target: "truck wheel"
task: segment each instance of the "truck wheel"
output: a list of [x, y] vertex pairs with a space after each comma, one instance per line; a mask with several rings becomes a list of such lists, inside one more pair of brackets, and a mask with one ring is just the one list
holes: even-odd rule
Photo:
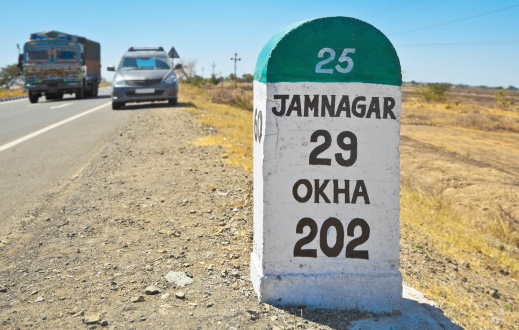
[[178, 98], [173, 98], [168, 100], [169, 105], [174, 106], [176, 106], [178, 102]]
[[95, 95], [95, 88], [96, 84], [95, 82], [91, 82], [93, 83], [86, 85], [89, 87], [85, 92], [85, 97], [94, 97]]
[[81, 88], [77, 90], [75, 94], [76, 98], [76, 99], [80, 99], [84, 98], [85, 94], [84, 88]]
[[112, 109], [115, 110], [120, 110], [124, 105], [124, 103], [122, 102], [117, 102], [113, 101], [112, 104]]
[[29, 95], [28, 95], [30, 103], [37, 103], [39, 98], [39, 95], [35, 93], [29, 93]]

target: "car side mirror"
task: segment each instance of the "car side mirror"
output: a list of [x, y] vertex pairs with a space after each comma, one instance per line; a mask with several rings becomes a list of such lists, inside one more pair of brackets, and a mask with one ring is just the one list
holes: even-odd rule
[[181, 69], [182, 68], [182, 64], [176, 64], [174, 68], [176, 70]]
[[115, 67], [113, 66], [107, 66], [107, 71], [115, 71]]

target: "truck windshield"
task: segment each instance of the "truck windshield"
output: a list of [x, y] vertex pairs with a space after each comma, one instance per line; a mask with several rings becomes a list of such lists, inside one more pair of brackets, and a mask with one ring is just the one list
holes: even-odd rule
[[50, 51], [48, 46], [35, 46], [31, 47], [27, 47], [26, 50], [26, 62], [29, 63], [41, 63], [48, 62], [49, 60]]
[[165, 56], [145, 56], [141, 57], [127, 57], [123, 58], [119, 67], [119, 70], [123, 71], [134, 70], [166, 70], [171, 69], [171, 65], [169, 59]]
[[60, 63], [61, 62], [75, 63], [78, 62], [78, 55], [77, 48], [75, 47], [66, 47], [60, 46], [62, 47], [56, 47], [56, 62]]

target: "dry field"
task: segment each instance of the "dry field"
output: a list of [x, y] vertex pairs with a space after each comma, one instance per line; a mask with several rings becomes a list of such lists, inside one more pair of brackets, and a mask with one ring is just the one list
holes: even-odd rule
[[[506, 109], [496, 101], [497, 89], [449, 87], [445, 99], [440, 102], [426, 102], [421, 92], [424, 87], [404, 84], [401, 136], [401, 271], [405, 281], [439, 303], [447, 316], [466, 328], [519, 328], [519, 289], [518, 285], [519, 265], [519, 92], [504, 90]], [[250, 85], [242, 84], [238, 90], [228, 90], [217, 87], [207, 88], [183, 86], [183, 91], [195, 100], [204, 123], [217, 129], [220, 133], [199, 138], [195, 143], [201, 145], [223, 145], [231, 163], [242, 166], [249, 171], [252, 167], [251, 113], [221, 104], [237, 105], [244, 109], [251, 109], [252, 91]]]
[[[504, 109], [497, 104], [495, 96], [498, 90], [477, 88], [449, 88], [446, 101], [429, 103], [422, 100], [418, 88], [411, 86], [403, 86], [403, 110], [401, 134], [401, 217], [402, 257], [401, 270], [405, 280], [416, 288], [426, 293], [434, 300], [439, 301], [447, 314], [468, 328], [519, 328], [519, 291], [517, 283], [519, 268], [519, 115], [516, 104]], [[506, 91], [508, 100], [519, 100], [518, 92]]]

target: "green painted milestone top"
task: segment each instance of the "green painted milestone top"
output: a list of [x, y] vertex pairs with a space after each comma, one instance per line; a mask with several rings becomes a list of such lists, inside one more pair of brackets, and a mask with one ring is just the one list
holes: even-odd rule
[[256, 65], [254, 79], [259, 82], [265, 83], [288, 82], [357, 82], [400, 86], [402, 82], [400, 63], [394, 47], [384, 34], [370, 24], [354, 18], [344, 17], [325, 17], [299, 22], [289, 26], [279, 32], [270, 39], [260, 53]]

